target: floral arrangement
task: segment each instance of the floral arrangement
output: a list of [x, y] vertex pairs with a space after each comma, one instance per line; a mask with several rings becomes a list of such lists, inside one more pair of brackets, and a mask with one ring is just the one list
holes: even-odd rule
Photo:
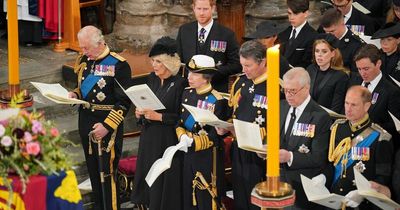
[[[48, 175], [53, 174], [57, 174], [57, 171], [70, 169], [72, 164], [70, 156], [61, 149], [67, 144], [73, 144], [65, 139], [51, 121], [46, 120], [43, 113], [34, 111], [30, 112], [23, 110], [19, 110], [18, 114], [6, 119], [0, 120], [0, 175], [3, 181], [7, 182], [6, 177], [10, 174], [17, 174], [20, 178], [25, 188], [29, 176], [39, 174]], [[6, 183], [6, 185], [10, 188], [10, 184]]]

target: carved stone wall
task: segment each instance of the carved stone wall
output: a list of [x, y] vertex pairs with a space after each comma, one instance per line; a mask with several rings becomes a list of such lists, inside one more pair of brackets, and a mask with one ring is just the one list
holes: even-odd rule
[[[149, 49], [156, 40], [162, 36], [170, 36], [175, 38], [180, 25], [194, 20], [191, 7], [192, 0], [117, 0], [116, 15], [116, 21], [114, 24], [114, 31], [106, 37], [107, 42], [113, 49], [118, 51], [123, 49], [127, 49], [131, 52], [136, 53], [147, 53]], [[247, 4], [245, 11], [245, 34], [248, 34], [255, 30], [255, 26], [263, 20], [270, 19], [274, 19], [287, 24], [287, 13], [286, 0], [246, 0]], [[310, 24], [316, 28], [318, 25], [320, 13], [319, 10], [319, 0], [312, 0], [310, 3]]]

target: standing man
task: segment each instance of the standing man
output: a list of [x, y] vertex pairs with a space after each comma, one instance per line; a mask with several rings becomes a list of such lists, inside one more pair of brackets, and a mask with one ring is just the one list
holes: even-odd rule
[[[266, 70], [266, 60], [265, 56], [266, 49], [264, 45], [257, 41], [252, 40], [244, 43], [241, 47], [239, 52], [240, 56], [240, 62], [243, 68], [244, 74], [236, 80], [230, 92], [229, 106], [233, 109], [232, 118], [244, 121], [259, 124], [262, 140], [265, 145], [266, 137], [266, 110], [267, 106], [266, 87], [266, 81], [267, 77]], [[265, 161], [254, 152], [243, 150], [238, 147], [237, 141], [233, 141], [231, 149], [232, 167], [232, 185], [234, 197], [234, 210], [258, 210], [259, 208], [251, 203], [251, 192], [254, 186], [265, 178]], [[228, 131], [221, 129], [217, 129], [218, 134], [223, 135]], [[234, 136], [234, 131], [231, 131]]]
[[378, 30], [380, 26], [379, 25], [376, 21], [360, 11], [357, 8], [353, 7], [353, 0], [331, 0], [332, 4], [336, 8], [341, 12], [344, 17], [344, 21], [348, 28], [349, 27], [354, 33], [358, 34], [362, 34], [370, 36], [377, 30]]
[[393, 152], [393, 147], [390, 141], [391, 135], [378, 125], [372, 122], [368, 115], [373, 97], [366, 87], [358, 86], [353, 86], [347, 92], [345, 100], [345, 111], [346, 119], [339, 119], [333, 124], [330, 138], [328, 159], [332, 164], [333, 180], [330, 192], [346, 196], [346, 205], [354, 208], [360, 205], [358, 209], [374, 209], [373, 204], [368, 202], [362, 202], [362, 197], [358, 195], [354, 181], [354, 170], [358, 170], [367, 179], [389, 187], [391, 176], [391, 168]]
[[340, 40], [338, 47], [342, 55], [344, 66], [348, 68], [353, 72], [357, 72], [357, 68], [353, 59], [355, 54], [358, 50], [365, 42], [346, 27], [342, 13], [338, 9], [334, 8], [330, 8], [324, 13], [321, 19], [321, 26], [325, 32], [333, 35]]
[[[80, 48], [82, 49], [83, 55], [78, 58], [74, 68], [75, 72], [78, 76], [77, 88], [68, 95], [73, 98], [77, 98], [85, 101], [89, 103], [88, 105], [81, 105], [79, 108], [79, 132], [82, 142], [89, 174], [94, 195], [93, 200], [95, 210], [115, 210], [119, 209], [119, 189], [116, 178], [116, 174], [119, 160], [122, 152], [123, 120], [130, 106], [130, 101], [118, 84], [128, 89], [131, 76], [131, 69], [125, 59], [110, 50], [106, 44], [100, 30], [93, 26], [86, 26], [77, 33]], [[101, 142], [102, 156], [99, 162], [98, 147]], [[104, 183], [101, 183], [100, 172], [104, 172]], [[101, 161], [103, 171], [99, 171]], [[106, 209], [103, 208], [103, 202], [105, 202]]]
[[330, 119], [329, 114], [318, 105], [315, 101], [311, 99], [310, 93], [310, 78], [308, 72], [304, 69], [300, 67], [295, 67], [287, 72], [283, 77], [283, 84], [286, 100], [281, 102], [280, 116], [281, 140], [281, 148], [279, 152], [279, 157], [281, 165], [281, 180], [290, 184], [296, 192], [296, 198], [295, 205], [287, 209], [317, 209], [320, 207], [308, 201], [302, 186], [300, 178], [300, 174], [311, 178], [320, 173], [325, 167], [327, 163], [327, 159]]
[[[241, 68], [238, 53], [239, 46], [236, 40], [234, 32], [227, 28], [219, 24], [212, 19], [212, 15], [216, 7], [216, 0], [193, 0], [192, 8], [197, 21], [185, 24], [180, 27], [177, 35], [178, 53], [181, 58], [181, 63], [188, 63], [193, 56], [194, 55], [203, 54], [214, 58], [218, 72], [212, 77], [212, 85], [215, 90], [222, 92], [228, 92], [228, 86], [229, 76], [236, 74], [241, 72]], [[183, 73], [185, 78], [187, 76], [187, 70], [185, 69]]]
[[396, 86], [384, 77], [380, 69], [382, 64], [380, 51], [375, 45], [368, 44], [363, 46], [354, 57], [360, 76], [350, 78], [349, 85], [361, 85], [368, 88], [368, 89], [372, 94], [372, 99], [370, 108], [368, 111], [370, 117], [372, 121], [380, 125], [392, 135], [392, 140], [396, 151], [400, 146], [400, 136], [396, 129], [395, 124], [389, 113], [393, 114], [398, 119], [400, 119], [400, 92], [399, 87]]
[[279, 43], [282, 43], [282, 52], [284, 56], [288, 61], [290, 65], [295, 66], [300, 66], [305, 68], [311, 64], [312, 54], [312, 46], [316, 36], [317, 32], [308, 24], [307, 20], [309, 13], [309, 0], [287, 0], [288, 11], [288, 18], [291, 25], [285, 30], [278, 35]]

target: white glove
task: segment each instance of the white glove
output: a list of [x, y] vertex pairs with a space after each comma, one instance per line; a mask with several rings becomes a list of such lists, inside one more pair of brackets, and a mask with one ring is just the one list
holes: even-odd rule
[[350, 191], [345, 197], [345, 200], [346, 206], [350, 207], [355, 208], [360, 205], [364, 198], [360, 195], [359, 196], [358, 190], [352, 190], [354, 191]]
[[325, 175], [324, 174], [320, 174], [316, 176], [311, 179], [313, 186], [318, 187], [325, 187], [326, 179]]
[[193, 138], [191, 138], [185, 134], [184, 134], [182, 135], [181, 135], [180, 139], [180, 143], [178, 144], [182, 144], [182, 147], [178, 150], [184, 151], [182, 152], [187, 152], [188, 148], [191, 147], [193, 140]]

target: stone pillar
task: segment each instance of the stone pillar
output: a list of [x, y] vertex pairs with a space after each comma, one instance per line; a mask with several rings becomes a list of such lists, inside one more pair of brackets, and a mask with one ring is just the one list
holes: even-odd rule
[[106, 37], [107, 42], [114, 50], [118, 51], [126, 49], [134, 53], [147, 53], [149, 49], [156, 40], [163, 36], [170, 36], [175, 39], [179, 26], [185, 23], [191, 21], [192, 16], [190, 7], [185, 0], [118, 0], [116, 8], [116, 20], [113, 33]]

